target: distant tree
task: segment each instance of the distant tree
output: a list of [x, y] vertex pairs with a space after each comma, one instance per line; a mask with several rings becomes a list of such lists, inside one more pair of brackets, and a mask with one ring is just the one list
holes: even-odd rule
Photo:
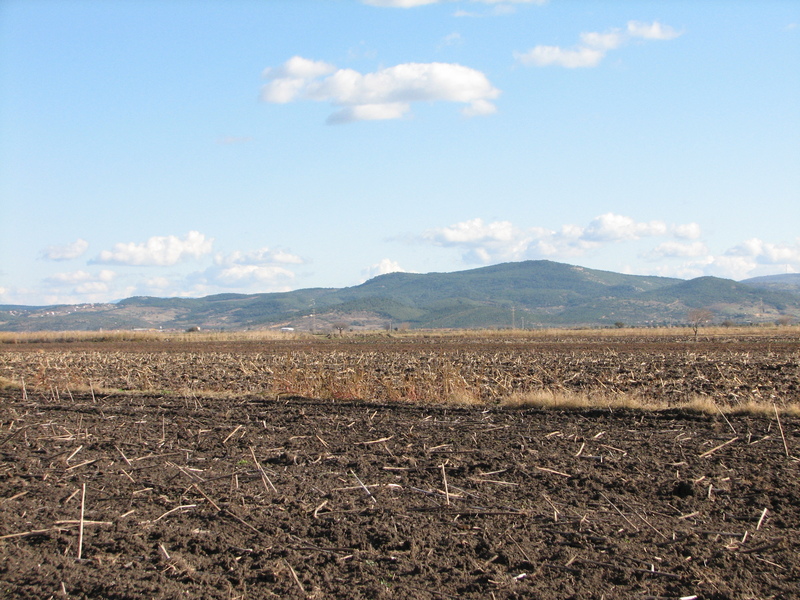
[[786, 326], [790, 325], [794, 322], [794, 318], [790, 315], [782, 315], [776, 320], [777, 325], [782, 326]]
[[614, 323], [614, 326], [619, 329], [621, 329], [625, 327], [625, 325], [623, 322], [619, 321], [618, 321]]
[[333, 323], [333, 326], [337, 331], [340, 337], [343, 335], [343, 331], [349, 327], [349, 324], [345, 322], [339, 322]]
[[713, 313], [709, 309], [699, 308], [690, 310], [687, 315], [689, 323], [693, 330], [694, 336], [694, 341], [697, 341], [699, 328], [703, 325], [711, 321], [713, 317]]

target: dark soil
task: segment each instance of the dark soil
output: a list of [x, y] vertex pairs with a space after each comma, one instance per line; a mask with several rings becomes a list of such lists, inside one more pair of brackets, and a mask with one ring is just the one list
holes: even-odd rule
[[496, 403], [512, 394], [547, 390], [570, 393], [629, 394], [647, 402], [677, 406], [697, 396], [710, 398], [719, 405], [735, 408], [754, 403], [784, 407], [800, 400], [800, 336], [795, 335], [726, 336], [652, 339], [642, 335], [596, 336], [587, 339], [519, 338], [386, 338], [228, 342], [85, 342], [0, 345], [0, 377], [44, 390], [56, 399], [80, 389], [171, 392], [183, 396], [219, 394], [266, 397], [287, 395], [342, 400], [446, 402], [448, 389], [459, 388], [486, 404]]
[[127, 395], [55, 397], [10, 389], [0, 392], [0, 598], [218, 599], [305, 598], [497, 598], [642, 598], [755, 599], [800, 597], [800, 479], [797, 455], [800, 448], [800, 419], [767, 417], [707, 417], [668, 412], [550, 411], [284, 400], [230, 400]]

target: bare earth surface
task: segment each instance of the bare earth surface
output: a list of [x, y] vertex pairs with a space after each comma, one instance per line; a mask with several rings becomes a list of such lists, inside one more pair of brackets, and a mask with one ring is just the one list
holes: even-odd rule
[[558, 392], [603, 394], [620, 393], [638, 396], [644, 401], [676, 406], [699, 394], [723, 406], [737, 407], [752, 402], [781, 406], [800, 402], [800, 337], [794, 333], [778, 336], [717, 336], [693, 342], [691, 337], [649, 338], [643, 336], [548, 339], [530, 338], [385, 338], [268, 342], [168, 342], [0, 344], [0, 376], [43, 390], [56, 398], [77, 389], [145, 390], [189, 396], [217, 393], [275, 397], [285, 395], [338, 400], [356, 399], [432, 403], [446, 401], [452, 392], [493, 404], [512, 394], [550, 390]]
[[[786, 599], [800, 596], [800, 419], [789, 415], [733, 416], [600, 409], [573, 411], [503, 408], [490, 401], [509, 390], [633, 390], [668, 403], [704, 392], [724, 406], [757, 399], [779, 407], [799, 401], [798, 339], [718, 341], [693, 345], [678, 341], [525, 344], [465, 343], [290, 345], [50, 345], [0, 348], [0, 376], [28, 385], [0, 389], [0, 598], [217, 599], [307, 598], [642, 599]], [[390, 392], [431, 391], [460, 377], [487, 404], [460, 407], [391, 400]], [[298, 397], [305, 388], [329, 395], [324, 401]], [[341, 399], [362, 392], [370, 401]]]
[[[5, 391], [0, 414], [0, 596], [11, 598], [622, 598], [791, 598], [800, 596], [800, 482], [797, 459], [788, 458], [776, 418], [716, 418], [664, 413], [556, 412], [307, 401], [192, 401], [150, 397], [75, 397], [69, 403], [23, 400], [20, 391]], [[790, 452], [800, 447], [800, 420], [780, 420]]]

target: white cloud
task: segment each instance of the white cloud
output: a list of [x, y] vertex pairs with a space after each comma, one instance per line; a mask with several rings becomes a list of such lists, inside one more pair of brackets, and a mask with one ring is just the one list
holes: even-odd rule
[[[423, 232], [419, 239], [437, 246], [458, 248], [463, 251], [463, 258], [466, 262], [487, 264], [492, 262], [536, 258], [562, 258], [582, 256], [589, 251], [606, 245], [655, 237], [677, 236], [675, 232], [685, 229], [686, 225], [670, 225], [661, 221], [638, 222], [628, 216], [607, 213], [594, 218], [586, 227], [571, 224], [563, 225], [559, 231], [538, 227], [520, 228], [507, 221], [487, 223], [478, 218]], [[678, 252], [677, 247], [664, 246], [660, 252]]]
[[667, 241], [656, 246], [653, 250], [646, 254], [646, 258], [653, 260], [665, 258], [691, 258], [708, 256], [709, 250], [706, 244], [700, 241], [688, 243], [673, 241]]
[[332, 114], [327, 120], [327, 124], [341, 124], [359, 121], [386, 120], [398, 119], [401, 118], [410, 111], [410, 105], [403, 103], [387, 103], [383, 104], [365, 104], [344, 108]]
[[482, 219], [477, 218], [445, 227], [428, 230], [422, 234], [421, 239], [438, 246], [461, 248], [464, 252], [464, 261], [472, 263], [487, 263], [498, 260], [514, 260], [520, 258], [531, 244], [532, 238], [530, 233], [517, 228], [507, 221], [501, 221], [490, 223], [484, 223]]
[[207, 290], [214, 286], [228, 288], [254, 289], [258, 291], [283, 291], [288, 289], [288, 283], [295, 278], [295, 273], [286, 267], [286, 265], [299, 265], [305, 262], [302, 258], [284, 250], [265, 247], [251, 252], [235, 251], [229, 254], [217, 254], [214, 258], [214, 265], [199, 274], [195, 274], [190, 278], [199, 286]]
[[461, 34], [457, 32], [454, 32], [449, 34], [443, 38], [439, 45], [440, 48], [448, 46], [460, 45], [463, 41]]
[[279, 249], [273, 250], [267, 247], [248, 252], [235, 251], [227, 255], [221, 254], [217, 254], [214, 260], [215, 264], [223, 266], [242, 265], [261, 265], [274, 263], [285, 264], [302, 264], [305, 262], [301, 257]]
[[145, 281], [145, 287], [151, 290], [157, 290], [163, 293], [163, 291], [168, 289], [172, 284], [173, 286], [172, 282], [169, 278], [161, 276], [162, 277], [156, 277], [150, 278]]
[[484, 116], [496, 113], [497, 109], [493, 103], [483, 100], [477, 100], [462, 109], [462, 114], [467, 117]]
[[[294, 273], [285, 268], [273, 265], [240, 264], [236, 264], [213, 271], [213, 277], [209, 278], [210, 283], [227, 287], [247, 287], [257, 284], [266, 284], [270, 286], [285, 282], [294, 278]], [[210, 270], [206, 274], [212, 274]]]
[[651, 23], [645, 23], [634, 21], [629, 21], [625, 30], [615, 29], [604, 33], [592, 32], [580, 33], [581, 43], [573, 48], [563, 48], [558, 46], [538, 45], [525, 52], [515, 52], [514, 56], [520, 63], [530, 66], [559, 66], [567, 68], [579, 68], [594, 67], [598, 65], [609, 51], [618, 48], [632, 39], [657, 40], [671, 40], [682, 34], [668, 26], [655, 21]]
[[306, 100], [326, 102], [340, 109], [329, 117], [328, 123], [346, 123], [352, 121], [398, 119], [409, 113], [413, 102], [425, 102], [446, 101], [466, 104], [465, 115], [483, 115], [493, 113], [494, 105], [490, 102], [501, 94], [480, 71], [457, 64], [445, 63], [406, 63], [364, 74], [351, 69], [337, 69], [332, 65], [295, 56], [279, 67], [266, 69], [263, 74], [269, 81], [262, 89], [262, 100], [274, 103], [285, 103]]
[[137, 266], [169, 266], [191, 258], [197, 259], [210, 253], [213, 245], [213, 238], [208, 238], [203, 234], [196, 231], [191, 231], [182, 239], [175, 236], [153, 236], [143, 243], [119, 243], [115, 245], [113, 250], [105, 250], [90, 262], [100, 264], [111, 264]]
[[698, 239], [701, 235], [701, 229], [699, 224], [693, 222], [691, 223], [675, 226], [673, 230], [675, 237], [685, 239]]
[[644, 23], [630, 20], [627, 24], [627, 33], [632, 37], [653, 40], [670, 40], [678, 37], [682, 34], [671, 27], [655, 21], [651, 23]]
[[272, 81], [262, 89], [262, 99], [269, 102], [278, 103], [286, 103], [294, 100], [301, 95], [314, 79], [336, 72], [336, 67], [322, 61], [315, 61], [297, 56], [291, 58], [280, 67], [265, 69], [261, 74]]
[[770, 243], [757, 238], [750, 238], [719, 254], [712, 254], [704, 242], [681, 243], [668, 241], [660, 245], [643, 257], [652, 260], [680, 258], [689, 259], [677, 264], [670, 263], [658, 266], [655, 270], [659, 275], [685, 277], [694, 277], [709, 275], [735, 279], [743, 279], [760, 275], [773, 274], [777, 272], [800, 272], [800, 237], [793, 243]]
[[388, 258], [384, 258], [378, 263], [372, 265], [361, 272], [367, 280], [377, 276], [395, 272], [408, 272], [401, 267], [399, 263]]
[[745, 259], [759, 265], [785, 265], [800, 269], [800, 238], [793, 244], [781, 243], [777, 244], [765, 242], [757, 238], [751, 238], [725, 252], [725, 256]]
[[[46, 278], [44, 282], [48, 289], [48, 294], [73, 298], [77, 296], [85, 298], [89, 301], [98, 301], [111, 290], [111, 284], [116, 277], [116, 272], [105, 269], [95, 273], [91, 273], [81, 270], [70, 272], [57, 273]], [[85, 301], [74, 299], [70, 302], [76, 302]]]
[[114, 271], [104, 269], [97, 274], [92, 274], [82, 270], [65, 273], [57, 273], [47, 278], [46, 281], [57, 284], [70, 285], [95, 281], [106, 283], [112, 281], [116, 276]]
[[505, 242], [512, 241], [518, 232], [509, 221], [504, 221], [485, 224], [482, 219], [477, 218], [467, 221], [461, 222], [451, 226], [438, 229], [430, 230], [423, 235], [441, 245], [453, 245], [478, 242], [483, 243], [496, 241]]
[[85, 240], [79, 239], [70, 244], [49, 246], [42, 252], [42, 257], [47, 260], [60, 261], [70, 260], [81, 257], [89, 247], [89, 243]]
[[655, 275], [665, 277], [673, 277], [685, 279], [690, 279], [700, 277], [708, 274], [709, 265], [713, 264], [714, 258], [712, 256], [705, 257], [683, 262], [677, 264], [670, 262], [646, 269], [635, 274], [650, 275]]
[[756, 261], [749, 257], [727, 256], [724, 255], [720, 256], [712, 257], [708, 264], [704, 266], [702, 275], [712, 275], [722, 277], [737, 279], [743, 279], [753, 272], [757, 265]]
[[539, 45], [525, 53], [515, 53], [515, 58], [524, 65], [541, 66], [548, 66], [555, 65], [570, 68], [593, 67], [600, 63], [605, 54], [602, 50], [586, 47], [569, 50], [554, 46]]
[[634, 270], [642, 274], [687, 278], [711, 275], [734, 279], [740, 279], [779, 272], [800, 272], [800, 237], [789, 243], [772, 243], [756, 238], [748, 239], [720, 253], [713, 253], [701, 236], [701, 227], [697, 223], [671, 224], [658, 220], [639, 222], [630, 217], [613, 213], [605, 213], [594, 218], [586, 225], [566, 224], [557, 229], [537, 227], [519, 227], [508, 221], [485, 222], [478, 218], [424, 231], [418, 238], [422, 242], [459, 251], [465, 263], [482, 264], [543, 258], [560, 261], [578, 262], [581, 257], [599, 252], [604, 248], [624, 244], [646, 245], [648, 240], [661, 240], [652, 248], [637, 254], [647, 262]]
[[594, 33], [596, 32], [582, 33], [580, 36], [582, 42], [584, 46], [606, 51], [619, 47], [624, 42], [624, 36], [616, 30], [608, 33]]
[[652, 221], [645, 223], [639, 223], [629, 217], [612, 213], [607, 213], [592, 220], [581, 236], [583, 240], [594, 242], [609, 242], [629, 240], [635, 240], [643, 237], [662, 236], [667, 233], [669, 227], [662, 221]]

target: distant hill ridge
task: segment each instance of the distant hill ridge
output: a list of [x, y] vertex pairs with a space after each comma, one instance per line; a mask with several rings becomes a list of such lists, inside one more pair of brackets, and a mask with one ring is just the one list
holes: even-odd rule
[[183, 329], [194, 326], [210, 329], [240, 330], [284, 327], [322, 331], [334, 328], [472, 328], [574, 326], [655, 326], [687, 323], [689, 310], [700, 308], [710, 309], [716, 322], [758, 322], [800, 318], [800, 275], [765, 277], [739, 282], [709, 276], [688, 280], [664, 277], [627, 275], [544, 260], [505, 263], [458, 272], [417, 274], [397, 272], [381, 275], [356, 286], [344, 288], [311, 288], [282, 293], [242, 294], [221, 294], [199, 298], [132, 297], [113, 304], [78, 305], [42, 307], [0, 306], [0, 331], [129, 329], [142, 328]]

